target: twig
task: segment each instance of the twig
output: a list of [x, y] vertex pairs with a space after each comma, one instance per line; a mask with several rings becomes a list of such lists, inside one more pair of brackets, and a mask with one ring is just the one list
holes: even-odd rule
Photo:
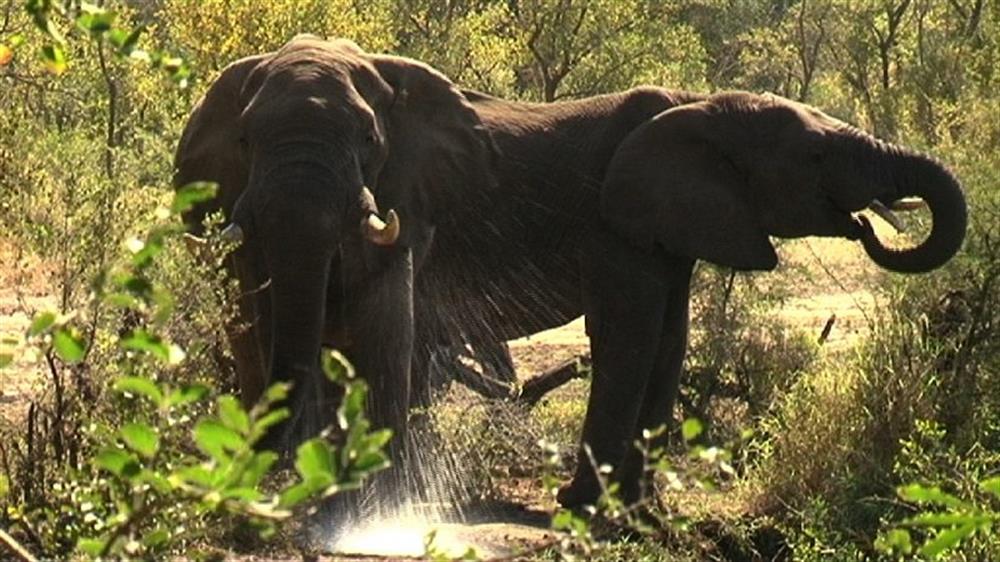
[[23, 562], [37, 562], [37, 559], [15, 539], [1, 528], [0, 530], [0, 541], [7, 550], [14, 555], [15, 558]]
[[97, 43], [97, 50], [98, 60], [103, 79], [107, 87], [108, 101], [108, 117], [106, 126], [105, 171], [107, 177], [110, 181], [114, 179], [114, 149], [116, 145], [116, 130], [118, 89], [108, 67], [103, 44]]
[[54, 426], [53, 446], [57, 464], [63, 460], [63, 448], [62, 437], [64, 406], [64, 391], [62, 377], [56, 364], [51, 349], [44, 355], [53, 380], [55, 393], [54, 400], [53, 424]]
[[826, 343], [832, 331], [834, 324], [836, 320], [836, 315], [834, 312], [829, 318], [825, 324], [823, 329], [818, 339], [817, 343], [821, 346]]

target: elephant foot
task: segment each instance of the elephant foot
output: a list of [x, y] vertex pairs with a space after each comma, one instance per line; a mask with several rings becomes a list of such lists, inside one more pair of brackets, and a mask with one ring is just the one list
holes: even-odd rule
[[577, 509], [587, 505], [595, 505], [601, 495], [601, 489], [596, 479], [584, 477], [577, 475], [569, 484], [560, 488], [556, 497], [558, 503], [563, 507], [569, 509]]

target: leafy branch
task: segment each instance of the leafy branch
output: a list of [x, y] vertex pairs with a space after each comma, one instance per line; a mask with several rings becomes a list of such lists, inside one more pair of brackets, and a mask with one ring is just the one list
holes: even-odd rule
[[[917, 484], [910, 484], [898, 488], [897, 493], [903, 501], [930, 508], [901, 521], [892, 529], [882, 534], [874, 543], [877, 550], [903, 558], [916, 554], [921, 557], [935, 559], [958, 548], [960, 544], [978, 533], [989, 533], [1000, 520], [1000, 513], [985, 504], [978, 504], [961, 499], [936, 487]], [[996, 500], [1000, 500], [1000, 475], [980, 481], [980, 490]], [[912, 531], [916, 531], [920, 538], [916, 547]]]

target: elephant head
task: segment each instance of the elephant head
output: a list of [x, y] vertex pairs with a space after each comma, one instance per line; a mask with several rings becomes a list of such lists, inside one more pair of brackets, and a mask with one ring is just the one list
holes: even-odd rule
[[[320, 429], [323, 406], [319, 358], [322, 343], [340, 346], [379, 398], [371, 414], [376, 424], [404, 432], [413, 330], [412, 292], [413, 254], [429, 240], [435, 221], [457, 210], [472, 190], [479, 192], [491, 183], [492, 142], [461, 92], [441, 74], [414, 60], [368, 54], [347, 40], [327, 41], [311, 36], [298, 36], [275, 53], [243, 59], [226, 68], [195, 109], [187, 125], [176, 156], [175, 186], [202, 179], [221, 184], [217, 202], [230, 222], [222, 234], [241, 243], [230, 265], [241, 285], [240, 316], [250, 329], [230, 330], [244, 402], [253, 403], [268, 382], [291, 381], [293, 418], [283, 434], [285, 447]], [[197, 208], [186, 220], [195, 230], [210, 207]]]
[[[732, 91], [663, 112], [633, 132], [620, 147], [610, 165], [602, 197], [602, 211], [606, 219], [640, 245], [658, 244], [670, 252], [741, 269], [771, 270], [778, 260], [768, 237], [837, 236], [860, 240], [871, 259], [891, 271], [910, 273], [925, 272], [945, 264], [958, 250], [965, 236], [967, 217], [966, 204], [960, 185], [945, 167], [928, 157], [878, 139], [806, 105], [775, 96]], [[912, 198], [922, 199], [932, 212], [933, 226], [928, 238], [910, 249], [892, 249], [879, 242], [867, 218], [854, 214], [869, 207], [899, 227], [889, 208], [912, 209]]]

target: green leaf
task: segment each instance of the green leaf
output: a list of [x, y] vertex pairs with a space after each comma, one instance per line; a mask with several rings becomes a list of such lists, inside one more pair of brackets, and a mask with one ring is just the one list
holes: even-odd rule
[[211, 390], [208, 386], [197, 383], [185, 385], [169, 393], [166, 400], [167, 404], [171, 406], [180, 406], [199, 401], [209, 394]]
[[169, 494], [175, 487], [171, 481], [158, 472], [151, 470], [143, 470], [138, 476], [137, 481], [148, 484], [160, 494]]
[[218, 184], [211, 182], [193, 182], [182, 187], [176, 191], [170, 208], [172, 213], [179, 214], [187, 212], [197, 204], [215, 198], [218, 188]]
[[238, 451], [246, 446], [245, 440], [236, 432], [215, 420], [208, 419], [198, 423], [194, 430], [195, 441], [200, 450], [219, 462], [229, 462], [229, 457], [225, 451]]
[[991, 494], [1000, 500], [1000, 476], [996, 476], [985, 480], [980, 483], [980, 488], [984, 491]]
[[578, 517], [571, 511], [567, 509], [561, 509], [551, 518], [551, 527], [555, 530], [570, 530], [577, 526], [577, 521]]
[[359, 416], [363, 415], [366, 401], [367, 388], [363, 381], [357, 380], [347, 386], [344, 397], [338, 410], [338, 421], [340, 428], [346, 430], [354, 425]]
[[46, 332], [55, 324], [57, 317], [56, 313], [49, 311], [43, 311], [45, 312], [38, 313], [33, 320], [28, 330], [27, 337], [34, 337]]
[[697, 418], [687, 418], [682, 425], [682, 433], [683, 439], [687, 442], [689, 442], [701, 435], [704, 429], [703, 425]]
[[83, 3], [81, 7], [81, 14], [77, 17], [76, 22], [77, 26], [93, 35], [99, 35], [110, 30], [114, 24], [115, 14], [92, 4]]
[[155, 405], [159, 406], [163, 405], [164, 397], [159, 387], [151, 380], [141, 377], [123, 377], [116, 380], [113, 389], [119, 392], [143, 396], [152, 401]]
[[121, 428], [120, 435], [129, 447], [141, 455], [150, 458], [155, 455], [159, 447], [159, 437], [154, 429], [145, 424], [132, 422], [127, 424]]
[[170, 539], [170, 532], [162, 528], [158, 528], [146, 534], [142, 537], [142, 543], [150, 548], [155, 548], [164, 544]]
[[145, 241], [133, 240], [133, 244], [134, 254], [132, 258], [132, 263], [138, 270], [147, 267], [152, 264], [156, 256], [162, 252], [164, 246], [162, 238], [150, 236]]
[[949, 507], [962, 507], [966, 504], [954, 496], [943, 491], [938, 487], [928, 487], [918, 484], [909, 484], [911, 485], [902, 486], [897, 489], [897, 493], [903, 500], [919, 504], [926, 504], [939, 505]]
[[137, 459], [129, 453], [120, 449], [114, 448], [106, 448], [99, 452], [94, 458], [94, 462], [97, 467], [102, 468], [120, 477], [131, 478], [140, 472], [140, 468]]
[[958, 545], [964, 539], [971, 535], [976, 529], [976, 524], [967, 524], [959, 527], [943, 530], [937, 534], [933, 540], [929, 541], [920, 549], [919, 553], [930, 558], [934, 558]]
[[278, 408], [267, 413], [255, 421], [252, 436], [255, 441], [263, 437], [267, 430], [273, 426], [288, 418], [290, 414], [289, 408]]
[[294, 507], [307, 499], [323, 487], [309, 482], [305, 481], [287, 488], [279, 494], [279, 506], [285, 508]]
[[382, 449], [391, 440], [393, 433], [391, 429], [385, 428], [370, 433], [367, 439], [367, 446], [371, 449]]
[[264, 399], [267, 404], [273, 404], [273, 403], [285, 400], [288, 396], [290, 391], [291, 385], [290, 383], [277, 382], [268, 387], [264, 394]]
[[313, 438], [301, 444], [297, 449], [295, 467], [304, 480], [329, 478], [331, 480], [335, 479], [335, 470], [332, 458], [332, 453], [326, 442], [320, 438]]
[[52, 44], [41, 47], [41, 54], [48, 71], [58, 76], [65, 72], [67, 65], [65, 54], [60, 46]]
[[237, 487], [224, 490], [221, 495], [223, 499], [234, 499], [246, 502], [250, 502], [259, 501], [263, 496], [260, 492], [251, 487]]
[[338, 351], [332, 350], [327, 353], [323, 354], [322, 361], [323, 370], [329, 380], [333, 382], [344, 384], [355, 378], [355, 372], [352, 366], [345, 356]]
[[910, 532], [905, 529], [893, 529], [875, 540], [875, 550], [889, 554], [910, 554], [913, 550], [913, 541], [910, 537]]
[[88, 556], [95, 558], [99, 556], [103, 551], [106, 543], [106, 539], [96, 538], [80, 538], [76, 545], [76, 550], [83, 553]]
[[159, 360], [166, 363], [171, 364], [171, 360], [175, 358], [171, 354], [171, 346], [165, 342], [160, 337], [150, 333], [145, 330], [140, 328], [135, 330], [130, 334], [120, 340], [120, 345], [125, 349], [144, 352], [152, 355]]
[[202, 465], [181, 468], [174, 474], [183, 481], [203, 488], [209, 488], [213, 487], [214, 481], [214, 473]]
[[0, 351], [0, 370], [10, 365], [14, 360], [14, 355], [12, 352], [4, 351]]
[[248, 415], [244, 410], [238, 399], [230, 395], [224, 395], [219, 398], [217, 402], [218, 403], [219, 417], [223, 424], [232, 429], [244, 435], [250, 433], [250, 420]]
[[146, 279], [142, 277], [133, 275], [120, 276], [115, 281], [130, 294], [143, 301], [147, 300], [152, 293], [153, 287], [151, 283]]
[[372, 451], [362, 454], [353, 464], [353, 470], [366, 474], [387, 468], [390, 464], [388, 457], [383, 453], [379, 451]]
[[256, 487], [278, 459], [278, 454], [270, 451], [257, 453], [247, 462], [245, 469], [241, 477], [240, 483], [245, 486]]
[[988, 515], [963, 513], [928, 513], [924, 512], [902, 521], [902, 525], [917, 527], [954, 527], [969, 524], [978, 525], [992, 522], [993, 518]]
[[124, 30], [119, 29], [115, 29], [110, 32], [108, 36], [109, 40], [117, 49], [117, 53], [121, 56], [129, 56], [134, 52], [139, 39], [142, 33], [145, 32], [145, 26], [140, 25], [129, 33]]
[[57, 355], [64, 361], [68, 363], [75, 363], [81, 361], [85, 355], [85, 344], [82, 337], [73, 329], [65, 327], [55, 329], [53, 336], [52, 343]]

